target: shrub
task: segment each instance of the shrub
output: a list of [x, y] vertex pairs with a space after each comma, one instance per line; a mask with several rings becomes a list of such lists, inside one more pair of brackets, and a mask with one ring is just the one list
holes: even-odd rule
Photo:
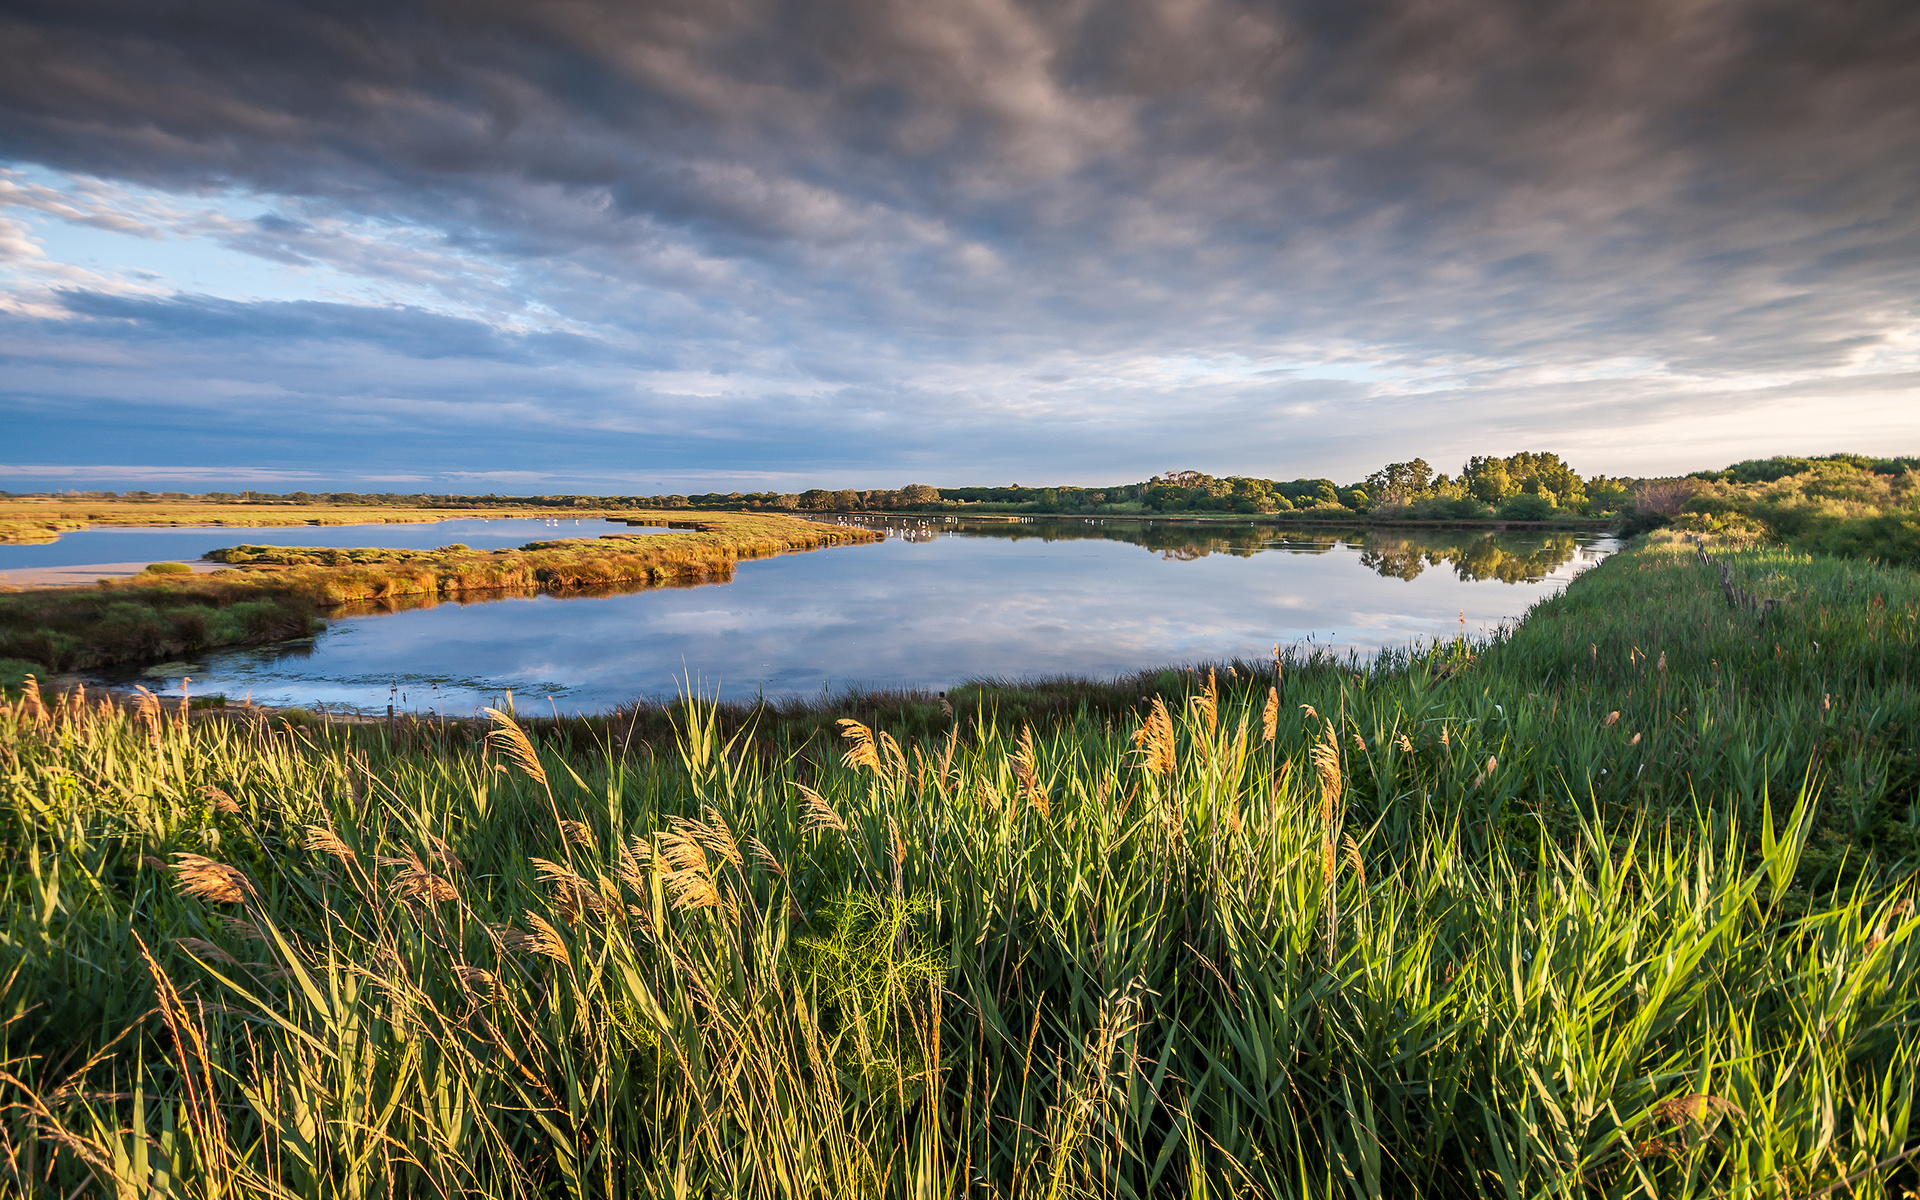
[[22, 686], [29, 675], [44, 679], [48, 673], [46, 668], [37, 663], [21, 659], [11, 658], [0, 658], [0, 688], [17, 688]]
[[184, 563], [176, 562], [159, 562], [149, 564], [142, 573], [153, 574], [193, 574], [192, 568]]
[[1540, 521], [1552, 518], [1557, 511], [1553, 502], [1545, 496], [1531, 493], [1520, 493], [1505, 499], [1498, 508], [1498, 515], [1502, 520]]
[[1488, 505], [1470, 497], [1436, 497], [1420, 501], [1411, 507], [1412, 515], [1418, 519], [1427, 520], [1471, 520], [1484, 519], [1490, 512]]

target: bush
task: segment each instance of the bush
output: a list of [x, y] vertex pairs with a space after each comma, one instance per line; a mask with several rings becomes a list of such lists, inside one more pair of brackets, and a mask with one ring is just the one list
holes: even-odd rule
[[192, 568], [186, 564], [178, 562], [160, 562], [150, 564], [145, 568], [143, 573], [152, 574], [193, 574]]
[[18, 688], [24, 685], [27, 676], [31, 675], [39, 679], [44, 679], [48, 674], [47, 669], [39, 664], [27, 660], [12, 658], [0, 658], [0, 688]]
[[1544, 496], [1530, 493], [1520, 493], [1508, 498], [1501, 503], [1497, 512], [1500, 519], [1522, 521], [1539, 521], [1551, 519], [1557, 510], [1552, 501]]
[[1471, 497], [1436, 497], [1417, 502], [1411, 509], [1414, 518], [1425, 520], [1474, 520], [1487, 518], [1490, 510], [1487, 505]]

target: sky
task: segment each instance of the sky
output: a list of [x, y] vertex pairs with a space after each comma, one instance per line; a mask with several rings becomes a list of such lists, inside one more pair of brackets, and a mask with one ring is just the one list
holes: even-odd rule
[[0, 6], [0, 488], [640, 493], [932, 485], [1120, 483], [1171, 470], [1348, 480], [1418, 454], [1445, 471], [1471, 454], [1556, 450], [1586, 473], [1660, 475], [1777, 453], [1920, 453], [1920, 13], [1910, 0], [1280, 0], [464, 0], [460, 3], [12, 0]]

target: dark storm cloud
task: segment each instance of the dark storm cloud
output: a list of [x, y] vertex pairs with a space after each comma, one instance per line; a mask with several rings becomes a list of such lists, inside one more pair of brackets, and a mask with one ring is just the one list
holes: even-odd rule
[[[587, 3], [13, 4], [0, 17], [0, 157], [174, 190], [237, 189], [305, 204], [227, 229], [224, 244], [288, 265], [333, 263], [426, 280], [479, 316], [214, 305], [205, 300], [67, 300], [87, 327], [15, 337], [111, 341], [111, 303], [130, 305], [126, 338], [246, 336], [266, 377], [276, 339], [361, 341], [366, 364], [396, 356], [511, 361], [556, 378], [518, 401], [557, 426], [670, 431], [687, 458], [725, 465], [730, 442], [761, 456], [771, 429], [796, 460], [933, 466], [953, 478], [975, 463], [1054, 462], [1073, 472], [1136, 464], [1143, 443], [1213, 465], [1261, 437], [1270, 469], [1312, 466], [1316, 453], [1382, 457], [1463, 427], [1576, 438], [1625, 419], [1729, 412], [1823, 372], [1853, 371], [1898, 390], [1901, 368], [1874, 356], [1910, 354], [1920, 257], [1920, 13], [1912, 4], [1767, 0], [1550, 4], [1455, 0], [1249, 4], [1228, 0]], [[498, 265], [506, 281], [348, 247], [313, 216], [333, 211], [432, 231], [435, 254]], [[1268, 373], [1182, 385], [1159, 359], [1352, 365], [1374, 382]], [[617, 363], [761, 381], [688, 393], [619, 381]], [[347, 368], [297, 358], [278, 384], [303, 394], [350, 385]], [[543, 347], [480, 320], [525, 321], [530, 308], [557, 315], [572, 342]], [[1372, 450], [1337, 422], [1368, 405]], [[1381, 447], [1379, 419], [1391, 414], [1412, 445]], [[873, 440], [858, 452], [836, 442], [849, 429]], [[1404, 382], [1445, 376], [1440, 395]]]

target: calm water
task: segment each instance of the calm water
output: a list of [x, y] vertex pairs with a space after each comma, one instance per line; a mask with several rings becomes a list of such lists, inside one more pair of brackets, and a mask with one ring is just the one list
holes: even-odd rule
[[56, 542], [38, 545], [0, 545], [0, 570], [134, 562], [186, 561], [199, 558], [211, 550], [245, 544], [272, 546], [369, 547], [432, 549], [458, 542], [482, 550], [517, 547], [529, 541], [561, 537], [596, 537], [610, 532], [633, 533], [656, 532], [597, 520], [504, 519], [500, 520], [458, 519], [422, 524], [263, 527], [209, 526], [178, 528], [93, 529], [63, 533]]
[[320, 637], [296, 646], [215, 654], [199, 662], [152, 669], [147, 681], [177, 692], [180, 674], [192, 674], [194, 693], [219, 692], [264, 703], [470, 713], [512, 689], [521, 708], [600, 712], [641, 695], [671, 696], [690, 679], [705, 693], [737, 698], [819, 695], [823, 689], [900, 686], [940, 690], [974, 677], [1107, 676], [1174, 663], [1269, 657], [1274, 642], [1370, 651], [1459, 632], [1483, 632], [1518, 615], [1608, 553], [1614, 543], [1578, 534], [1282, 535], [1253, 527], [1201, 531], [1162, 524], [1035, 524], [973, 528], [901, 524], [883, 544], [841, 547], [742, 563], [730, 583], [586, 596], [533, 595], [337, 617]]

